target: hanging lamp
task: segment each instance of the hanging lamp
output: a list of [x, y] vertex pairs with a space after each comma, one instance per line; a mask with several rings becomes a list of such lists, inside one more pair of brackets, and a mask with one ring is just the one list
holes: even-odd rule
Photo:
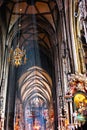
[[19, 43], [13, 51], [13, 48], [10, 49], [8, 61], [10, 61], [8, 62], [17, 67], [23, 65], [21, 64], [26, 64], [26, 50], [22, 49], [24, 48], [20, 49], [19, 47]]
[[[20, 43], [18, 42], [15, 49], [14, 50], [12, 46], [11, 50], [10, 48], [8, 60], [9, 62], [10, 63], [15, 66], [17, 67], [22, 65], [25, 64], [26, 64], [26, 59], [27, 61], [26, 54], [26, 49], [25, 51], [23, 46], [20, 47]], [[18, 33], [19, 31], [18, 36], [18, 40], [19, 42], [20, 35], [21, 25], [22, 27], [21, 18], [21, 13], [22, 9], [20, 7], [20, 13], [19, 11], [20, 15], [19, 13], [18, 27]]]

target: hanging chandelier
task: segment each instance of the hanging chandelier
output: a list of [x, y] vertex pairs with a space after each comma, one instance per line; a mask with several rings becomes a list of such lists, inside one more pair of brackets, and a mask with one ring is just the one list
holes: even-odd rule
[[26, 56], [26, 50], [22, 49], [24, 48], [20, 49], [19, 46], [18, 44], [17, 46], [13, 51], [13, 48], [10, 49], [8, 61], [10, 61], [8, 62], [17, 67], [23, 65], [21, 64], [26, 64], [26, 59], [27, 61]]

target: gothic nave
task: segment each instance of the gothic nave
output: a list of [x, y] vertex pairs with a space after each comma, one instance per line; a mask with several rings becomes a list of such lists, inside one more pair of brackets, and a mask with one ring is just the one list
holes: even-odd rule
[[87, 71], [86, 73], [87, 67], [87, 0], [0, 0], [0, 91], [0, 130], [87, 130]]

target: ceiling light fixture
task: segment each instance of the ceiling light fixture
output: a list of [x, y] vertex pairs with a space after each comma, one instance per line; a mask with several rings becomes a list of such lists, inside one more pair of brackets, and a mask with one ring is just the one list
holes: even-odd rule
[[24, 48], [20, 49], [19, 46], [18, 44], [17, 46], [13, 51], [13, 48], [10, 49], [8, 61], [10, 61], [8, 62], [17, 67], [23, 64], [26, 64], [26, 50], [22, 49]]
[[[26, 50], [24, 50], [24, 48], [21, 44], [21, 48], [19, 43], [20, 42], [17, 43], [16, 47], [14, 46], [10, 49], [9, 53], [8, 62], [17, 67], [22, 65], [25, 64], [26, 64], [26, 59], [27, 61], [26, 54]], [[17, 33], [18, 40], [16, 41], [18, 41], [20, 40], [21, 32], [20, 33], [22, 25], [21, 20], [21, 13], [20, 16], [20, 17], [18, 21], [18, 35]], [[22, 8], [20, 8], [20, 13], [22, 11]]]

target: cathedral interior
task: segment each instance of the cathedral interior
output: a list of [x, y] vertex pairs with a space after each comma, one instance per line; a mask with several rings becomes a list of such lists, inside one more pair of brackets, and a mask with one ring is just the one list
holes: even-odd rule
[[87, 66], [87, 0], [0, 0], [0, 130], [87, 130]]

